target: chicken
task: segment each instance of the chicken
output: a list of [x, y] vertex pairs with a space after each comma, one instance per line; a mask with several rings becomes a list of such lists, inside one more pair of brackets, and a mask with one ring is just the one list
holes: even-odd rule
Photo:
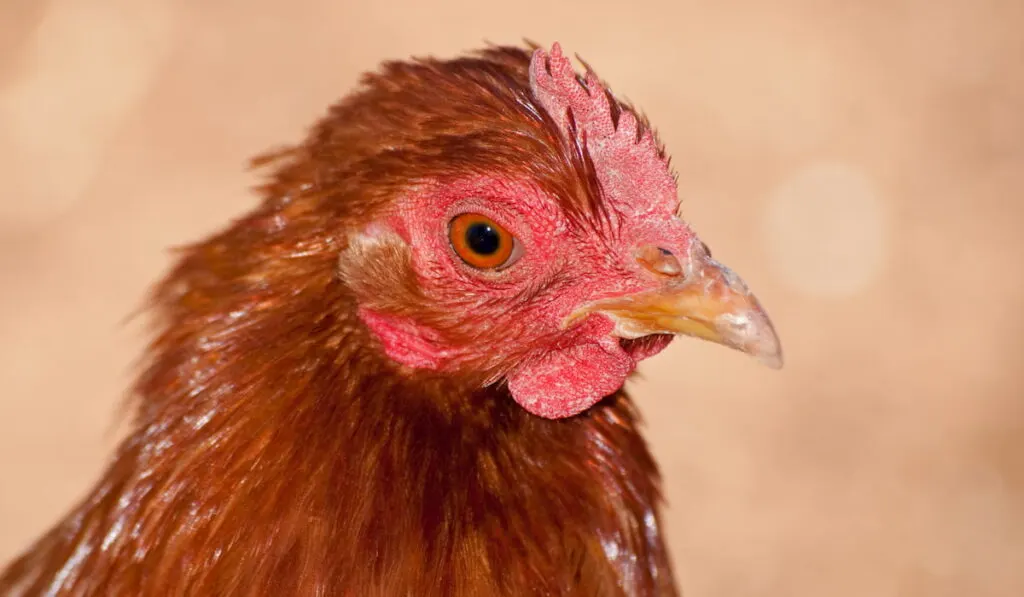
[[151, 297], [156, 335], [134, 388], [134, 427], [89, 495], [2, 573], [2, 595], [156, 595], [465, 596], [510, 595], [662, 596], [678, 594], [661, 523], [660, 476], [639, 429], [641, 419], [621, 387], [638, 362], [657, 353], [679, 334], [722, 343], [779, 366], [781, 350], [768, 316], [738, 276], [717, 262], [678, 213], [676, 177], [652, 128], [632, 107], [617, 99], [589, 68], [578, 75], [557, 44], [552, 49], [492, 47], [452, 60], [426, 59], [386, 63], [317, 123], [304, 142], [257, 158], [255, 165], [271, 170], [258, 207], [217, 234], [188, 248]]

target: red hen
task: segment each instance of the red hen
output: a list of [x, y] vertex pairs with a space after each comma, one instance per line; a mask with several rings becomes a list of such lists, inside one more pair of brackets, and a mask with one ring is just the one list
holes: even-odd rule
[[689, 335], [735, 347], [776, 366], [782, 362], [777, 338], [763, 310], [738, 277], [715, 260], [677, 213], [676, 181], [651, 126], [589, 71], [579, 76], [556, 44], [553, 49], [494, 47], [457, 59], [389, 62], [329, 112], [302, 143], [257, 161], [274, 169], [259, 207], [220, 233], [190, 247], [152, 297], [158, 332], [137, 385], [134, 427], [96, 487], [70, 514], [2, 573], [0, 593], [21, 595], [524, 596], [532, 595], [643, 596], [678, 594], [660, 526], [659, 474], [638, 429], [638, 416], [621, 388], [639, 361], [664, 349], [674, 335]]

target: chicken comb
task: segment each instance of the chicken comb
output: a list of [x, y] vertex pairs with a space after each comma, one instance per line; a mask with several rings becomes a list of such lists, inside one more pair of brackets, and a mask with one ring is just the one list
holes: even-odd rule
[[639, 119], [633, 110], [620, 104], [588, 65], [582, 78], [575, 72], [569, 59], [565, 57], [559, 44], [555, 43], [549, 53], [541, 49], [534, 50], [530, 66], [530, 83], [533, 94], [555, 122], [566, 139], [573, 143], [579, 142], [587, 151], [594, 165], [604, 200], [612, 205], [617, 212], [637, 216], [665, 210], [674, 212], [678, 205], [675, 177], [652, 129]]

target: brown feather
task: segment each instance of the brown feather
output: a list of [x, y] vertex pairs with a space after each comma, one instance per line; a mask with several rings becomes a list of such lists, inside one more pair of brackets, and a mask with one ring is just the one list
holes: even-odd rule
[[[407, 275], [400, 250], [374, 254], [377, 263], [350, 252], [349, 234], [370, 222], [396, 194], [429, 178], [493, 169], [528, 175], [582, 214], [594, 203], [592, 180], [578, 147], [565, 146], [551, 120], [530, 96], [525, 49], [493, 47], [467, 58], [392, 63], [365, 77], [362, 89], [335, 106], [302, 144], [266, 155], [256, 163], [276, 168], [259, 207], [215, 236], [182, 250], [179, 262], [151, 296], [156, 334], [137, 384], [134, 428], [89, 496], [1, 574], [0, 593], [31, 595], [311, 595], [315, 596], [500, 595], [672, 596], [677, 594], [659, 523], [660, 477], [638, 429], [638, 414], [621, 390], [578, 417], [551, 421], [527, 414], [501, 385], [480, 388], [478, 380], [408, 370], [388, 360], [355, 314], [353, 291], [362, 276]], [[416, 292], [411, 279], [395, 283]]]

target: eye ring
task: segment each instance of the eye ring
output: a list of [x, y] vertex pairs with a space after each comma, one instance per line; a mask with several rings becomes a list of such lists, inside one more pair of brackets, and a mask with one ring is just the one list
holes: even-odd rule
[[516, 260], [521, 252], [518, 241], [509, 231], [486, 216], [476, 213], [465, 213], [452, 218], [449, 227], [449, 241], [456, 254], [468, 265], [477, 269], [488, 270], [495, 270], [506, 267]]

